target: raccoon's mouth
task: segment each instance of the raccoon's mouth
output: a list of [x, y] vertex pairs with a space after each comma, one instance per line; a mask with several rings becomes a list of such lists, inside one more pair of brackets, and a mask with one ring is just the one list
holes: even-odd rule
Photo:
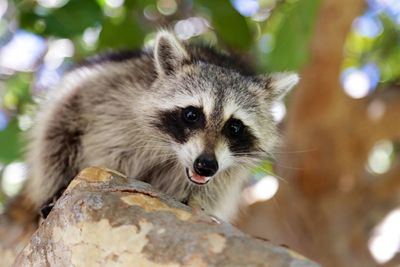
[[195, 184], [200, 185], [204, 185], [208, 183], [211, 178], [211, 177], [202, 176], [193, 171], [189, 170], [189, 168], [186, 168], [186, 173], [189, 180]]

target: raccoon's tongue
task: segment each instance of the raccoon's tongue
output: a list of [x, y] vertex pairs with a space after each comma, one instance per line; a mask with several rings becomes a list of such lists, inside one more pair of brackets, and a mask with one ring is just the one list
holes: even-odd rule
[[207, 182], [209, 182], [207, 181], [211, 178], [209, 177], [207, 177], [196, 174], [198, 173], [193, 172], [191, 178], [194, 182], [201, 184], [203, 184]]
[[189, 179], [195, 183], [200, 184], [204, 184], [208, 182], [211, 177], [202, 176], [198, 174], [197, 173], [192, 171], [188, 171], [188, 173]]

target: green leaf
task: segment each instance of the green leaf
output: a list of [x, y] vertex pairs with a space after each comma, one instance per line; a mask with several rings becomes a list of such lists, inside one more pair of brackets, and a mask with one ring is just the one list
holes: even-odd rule
[[23, 109], [25, 105], [31, 103], [32, 101], [31, 95], [30, 84], [32, 77], [30, 73], [17, 73], [6, 80], [5, 81], [5, 92], [3, 96], [2, 103], [3, 108], [19, 112]]
[[21, 132], [17, 124], [17, 120], [12, 120], [7, 127], [2, 131], [0, 131], [0, 162], [6, 164], [12, 162], [21, 158], [21, 144], [19, 138]]
[[320, 0], [300, 0], [292, 4], [287, 4], [291, 6], [290, 9], [284, 12], [281, 22], [276, 30], [275, 39], [275, 46], [269, 55], [268, 60], [267, 67], [270, 71], [274, 71], [297, 70], [308, 61], [309, 55], [309, 43], [314, 29], [315, 23], [319, 8]]
[[19, 101], [18, 100], [19, 104], [21, 104], [28, 103], [32, 101], [31, 94], [30, 84], [32, 80], [32, 75], [29, 73], [24, 73], [20, 72], [22, 73], [18, 73], [10, 78], [6, 81], [6, 85], [7, 91], [11, 93], [17, 97]]
[[212, 23], [216, 31], [218, 37], [219, 37], [230, 47], [240, 49], [247, 49], [251, 46], [253, 38], [252, 33], [244, 17], [239, 14], [233, 7], [230, 3], [230, 1], [202, 0], [198, 1], [210, 10], [211, 15], [212, 19]]
[[143, 45], [144, 33], [142, 29], [137, 20], [136, 16], [127, 16], [121, 21], [108, 20], [104, 22], [102, 30], [100, 33], [99, 40], [100, 49], [109, 48], [139, 48]]
[[21, 14], [21, 27], [45, 35], [49, 35], [68, 38], [82, 33], [87, 28], [95, 25], [101, 22], [103, 15], [102, 11], [96, 0], [71, 0], [64, 6], [57, 9], [43, 9], [43, 11], [38, 14], [31, 9], [26, 11]]

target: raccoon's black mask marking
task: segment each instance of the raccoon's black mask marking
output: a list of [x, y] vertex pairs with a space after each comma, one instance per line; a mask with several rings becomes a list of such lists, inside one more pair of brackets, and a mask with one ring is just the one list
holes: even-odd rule
[[[155, 126], [161, 130], [167, 133], [172, 137], [179, 143], [185, 143], [188, 139], [188, 137], [196, 130], [205, 128], [205, 119], [203, 111], [199, 108], [190, 106], [185, 108], [176, 108], [172, 110], [158, 113], [159, 119]], [[189, 109], [195, 113], [197, 117], [196, 121], [188, 121], [184, 116]]]
[[[181, 144], [187, 142], [189, 137], [195, 130], [204, 129], [206, 123], [204, 114], [200, 108], [190, 106], [185, 108], [176, 108], [172, 110], [160, 112], [158, 122], [154, 124], [156, 127], [170, 135], [177, 142]], [[234, 153], [248, 153], [257, 150], [257, 139], [253, 134], [251, 130], [239, 120], [232, 118], [230, 118], [225, 124], [222, 129], [222, 133], [227, 139], [230, 150]], [[188, 110], [195, 112], [197, 117], [195, 121], [188, 121], [185, 115]]]
[[233, 118], [230, 118], [225, 124], [223, 128], [222, 132], [228, 141], [228, 145], [230, 149], [233, 153], [249, 153], [257, 149], [257, 141], [256, 137], [252, 134], [251, 129], [243, 124], [241, 121]]

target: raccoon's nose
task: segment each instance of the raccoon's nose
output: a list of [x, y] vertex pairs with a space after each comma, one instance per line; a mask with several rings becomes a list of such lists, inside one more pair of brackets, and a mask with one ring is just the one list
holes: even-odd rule
[[209, 177], [213, 175], [217, 172], [218, 168], [218, 163], [214, 154], [202, 154], [195, 160], [194, 165], [194, 169], [197, 174], [203, 176]]

